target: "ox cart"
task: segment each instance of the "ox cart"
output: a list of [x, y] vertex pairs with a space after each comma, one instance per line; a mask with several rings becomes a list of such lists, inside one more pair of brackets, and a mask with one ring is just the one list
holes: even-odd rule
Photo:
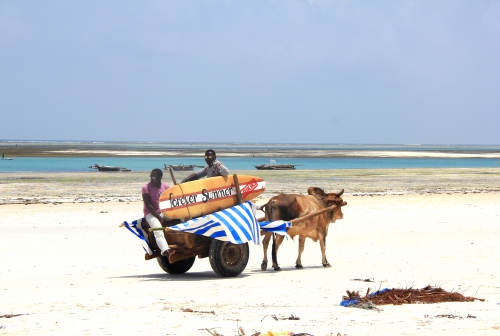
[[[218, 275], [224, 277], [234, 277], [242, 273], [248, 263], [249, 257], [249, 247], [248, 242], [238, 244], [234, 244], [230, 242], [216, 239], [193, 233], [180, 231], [169, 228], [174, 225], [180, 224], [183, 220], [177, 219], [162, 224], [162, 228], [151, 229], [145, 219], [136, 221], [152, 253], [146, 253], [145, 259], [148, 260], [156, 259], [160, 267], [166, 272], [170, 274], [182, 274], [190, 270], [195, 261], [196, 257], [200, 259], [208, 257], [213, 271]], [[170, 250], [174, 252], [167, 256], [161, 255], [160, 250], [157, 246], [153, 231], [159, 231], [163, 231]], [[336, 207], [335, 205], [290, 221], [292, 225], [311, 218], [325, 213], [334, 211]], [[235, 174], [233, 175], [236, 193], [237, 205], [243, 205], [243, 197], [241, 193], [238, 178]], [[128, 223], [124, 222], [121, 226], [125, 226], [132, 231]], [[259, 223], [265, 220], [263, 218], [256, 218]], [[171, 169], [170, 172], [175, 184], [175, 179]]]
[[[149, 241], [155, 251], [147, 260], [156, 258], [159, 265], [164, 271], [170, 274], [181, 274], [187, 272], [193, 265], [196, 258], [201, 259], [208, 257], [212, 268], [215, 273], [222, 277], [234, 277], [242, 273], [248, 263], [249, 255], [249, 247], [248, 243], [240, 244], [236, 244], [211, 238], [196, 234], [172, 230], [165, 226], [164, 233], [170, 248], [176, 252], [169, 257], [160, 254], [154, 238], [152, 229], [148, 229]], [[296, 224], [322, 214], [336, 210], [336, 205], [329, 207], [290, 221], [292, 225]], [[258, 218], [259, 223], [265, 220], [263, 218]], [[170, 223], [174, 226], [179, 221]]]

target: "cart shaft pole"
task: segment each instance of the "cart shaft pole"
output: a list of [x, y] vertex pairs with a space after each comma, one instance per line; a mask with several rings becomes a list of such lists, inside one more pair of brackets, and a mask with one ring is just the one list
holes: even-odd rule
[[337, 205], [333, 205], [331, 206], [317, 211], [308, 215], [295, 219], [291, 220], [292, 225], [296, 224], [300, 222], [304, 221], [316, 216], [326, 213], [334, 211], [337, 207]]

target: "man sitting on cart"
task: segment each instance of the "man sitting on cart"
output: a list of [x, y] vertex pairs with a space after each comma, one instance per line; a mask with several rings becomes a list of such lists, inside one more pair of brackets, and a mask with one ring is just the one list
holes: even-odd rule
[[[161, 181], [163, 174], [162, 170], [158, 168], [151, 170], [150, 177], [150, 182], [145, 184], [141, 190], [143, 202], [143, 212], [146, 220], [151, 228], [162, 228], [162, 223], [170, 220], [162, 214], [159, 208], [159, 199], [161, 195], [170, 186], [166, 183]], [[169, 250], [169, 247], [162, 230], [153, 231], [156, 242], [163, 256], [169, 256], [174, 254], [175, 250]], [[146, 254], [146, 259], [148, 259], [150, 255]]]
[[214, 150], [210, 149], [205, 152], [205, 161], [207, 164], [203, 169], [188, 176], [181, 181], [181, 183], [197, 180], [203, 177], [225, 176], [229, 175], [229, 171], [224, 164], [216, 159], [216, 154]]

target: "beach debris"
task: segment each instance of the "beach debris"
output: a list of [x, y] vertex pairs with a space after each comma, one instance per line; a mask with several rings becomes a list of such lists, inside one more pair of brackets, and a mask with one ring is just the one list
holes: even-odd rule
[[403, 289], [399, 289], [395, 288], [391, 289], [387, 288], [370, 293], [370, 288], [368, 288], [364, 297], [360, 296], [359, 291], [346, 291], [347, 296], [343, 296], [343, 300], [340, 304], [341, 306], [362, 308], [369, 309], [373, 305], [382, 305], [391, 304], [395, 305], [410, 304], [425, 304], [445, 302], [472, 302], [476, 300], [484, 302], [486, 300], [473, 297], [467, 297], [460, 293], [456, 292], [449, 292], [439, 287], [433, 287], [429, 285], [421, 289], [415, 289], [411, 288]]
[[25, 315], [29, 315], [27, 314], [15, 314], [9, 313], [11, 314], [8, 314], [0, 316], [0, 318], [11, 318]]
[[216, 328], [212, 329], [204, 328], [205, 329], [200, 329], [198, 330], [203, 330], [207, 331], [210, 335], [215, 336], [223, 336], [223, 335], [219, 333], [214, 329]]
[[274, 331], [268, 331], [266, 334], [256, 333], [250, 336], [253, 336], [296, 336], [314, 336], [314, 335], [307, 333], [296, 333], [288, 331], [282, 331], [278, 332]]
[[[277, 317], [276, 314], [271, 315], [271, 316], [275, 321], [284, 320], [300, 320], [300, 317], [296, 316], [295, 316], [292, 314], [291, 313], [289, 317]], [[264, 319], [268, 316], [266, 315], [265, 315], [260, 322], [264, 321]]]
[[368, 282], [375, 282], [374, 279], [375, 278], [368, 278], [364, 279], [358, 278], [353, 278], [355, 279], [351, 279], [351, 281], [355, 281]]
[[194, 313], [211, 314], [216, 315], [214, 311], [199, 311], [193, 310], [189, 308], [182, 308], [181, 311], [186, 312]]
[[244, 327], [239, 326], [238, 322], [241, 320], [237, 319], [236, 321], [237, 325], [238, 336], [245, 336], [246, 334], [244, 329], [242, 328]]
[[288, 317], [278, 317], [274, 314], [270, 316], [276, 321], [281, 320], [299, 320], [301, 319], [297, 316], [295, 316], [292, 314]]
[[424, 315], [425, 318], [430, 318], [428, 317], [435, 318], [442, 318], [457, 319], [472, 318], [476, 318], [478, 317], [469, 314], [465, 317], [457, 315], [449, 314], [439, 314], [439, 315], [432, 316], [434, 317], [428, 315]]

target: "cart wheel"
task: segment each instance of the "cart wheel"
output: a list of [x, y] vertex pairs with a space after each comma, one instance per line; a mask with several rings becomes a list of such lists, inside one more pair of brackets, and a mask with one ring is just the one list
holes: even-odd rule
[[196, 256], [173, 263], [170, 263], [167, 256], [161, 256], [157, 258], [157, 261], [160, 267], [166, 272], [170, 274], [182, 274], [186, 272], [191, 268], [194, 263]]
[[240, 274], [245, 268], [248, 262], [249, 256], [249, 250], [248, 243], [242, 244], [234, 244], [227, 242], [225, 242], [214, 239], [211, 243], [209, 251], [209, 258], [211, 266], [215, 273], [224, 277], [234, 277]]

